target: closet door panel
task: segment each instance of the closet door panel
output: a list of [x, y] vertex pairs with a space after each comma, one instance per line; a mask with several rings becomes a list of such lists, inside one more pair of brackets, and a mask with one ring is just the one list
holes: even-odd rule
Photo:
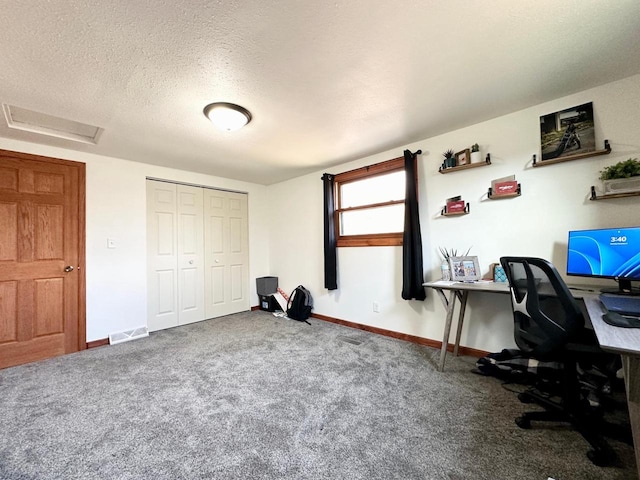
[[179, 221], [178, 242], [178, 261], [179, 281], [178, 285], [179, 295], [179, 314], [178, 319], [180, 325], [196, 322], [205, 319], [204, 299], [204, 239], [203, 216], [203, 189], [198, 187], [177, 185], [177, 196], [178, 202], [177, 209]]
[[220, 306], [224, 304], [225, 300], [225, 271], [224, 267], [217, 267], [213, 266], [215, 267], [211, 267], [210, 288], [210, 304], [213, 306]]
[[229, 284], [230, 288], [230, 300], [234, 310], [239, 311], [245, 310], [250, 308], [250, 302], [248, 289], [249, 281], [248, 228], [248, 200], [247, 195], [235, 193], [229, 193], [229, 248], [230, 280]]
[[147, 267], [148, 289], [148, 327], [150, 331], [163, 329], [178, 325], [178, 307], [177, 244], [177, 216], [176, 185], [163, 182], [147, 181]]
[[248, 226], [247, 195], [223, 191], [207, 190], [205, 194], [205, 259], [207, 275], [204, 281], [207, 285], [205, 299], [206, 317], [210, 318], [248, 310], [250, 306], [248, 295]]
[[148, 214], [147, 228], [149, 304], [148, 327], [152, 331], [203, 320], [250, 309], [248, 266], [248, 224], [247, 195], [149, 180], [147, 184]]

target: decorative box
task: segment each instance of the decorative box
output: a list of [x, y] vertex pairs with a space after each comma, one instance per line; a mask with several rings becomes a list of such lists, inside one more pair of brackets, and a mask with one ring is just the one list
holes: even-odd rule
[[640, 176], [633, 177], [607, 180], [603, 180], [603, 186], [605, 194], [611, 194], [626, 193], [640, 191]]
[[465, 201], [461, 200], [457, 200], [459, 201], [450, 201], [446, 203], [446, 209], [447, 213], [454, 213], [463, 212], [465, 209], [465, 205], [466, 207]]
[[507, 280], [506, 274], [503, 267], [498, 265], [497, 264], [494, 268], [494, 282], [506, 282]]
[[499, 182], [495, 184], [495, 188], [493, 191], [493, 195], [497, 196], [501, 195], [505, 195], [512, 194], [516, 193], [518, 186], [517, 181], [506, 181], [504, 182]]

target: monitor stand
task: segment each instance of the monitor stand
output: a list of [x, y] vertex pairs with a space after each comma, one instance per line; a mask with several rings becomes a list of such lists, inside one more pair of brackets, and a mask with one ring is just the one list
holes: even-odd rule
[[605, 288], [601, 289], [601, 293], [629, 296], [640, 296], [640, 287], [633, 287], [631, 284], [631, 280], [625, 279], [617, 279], [618, 284], [618, 288]]

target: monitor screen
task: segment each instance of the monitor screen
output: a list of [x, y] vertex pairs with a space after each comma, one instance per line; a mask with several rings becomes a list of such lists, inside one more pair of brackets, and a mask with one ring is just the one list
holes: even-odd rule
[[618, 228], [570, 231], [568, 238], [567, 275], [609, 278], [628, 281], [633, 280], [640, 280], [640, 227], [627, 227], [625, 228]]

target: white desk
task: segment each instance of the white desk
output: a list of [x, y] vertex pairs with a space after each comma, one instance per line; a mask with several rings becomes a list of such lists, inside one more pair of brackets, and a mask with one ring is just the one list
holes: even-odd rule
[[[445, 281], [425, 282], [422, 286], [434, 289], [437, 293], [446, 309], [446, 320], [438, 368], [440, 372], [444, 370], [447, 349], [454, 312], [456, 297], [460, 302], [460, 308], [458, 318], [457, 330], [453, 353], [457, 357], [468, 295], [470, 291], [509, 294], [509, 287], [507, 283], [481, 281], [472, 283]], [[444, 290], [449, 290], [449, 298], [445, 295]]]
[[[598, 297], [598, 293], [586, 287], [577, 287], [571, 290], [574, 297], [582, 299], [599, 343], [602, 349], [621, 355], [626, 389], [630, 421], [633, 437], [636, 462], [640, 478], [640, 328], [622, 328], [609, 325], [602, 320], [602, 316], [605, 312], [604, 308]], [[434, 289], [442, 301], [447, 313], [439, 364], [439, 370], [443, 372], [456, 298], [460, 300], [460, 307], [456, 337], [453, 354], [457, 355], [468, 294], [470, 291], [509, 294], [508, 283], [481, 282], [471, 283], [437, 281], [424, 283], [423, 286]], [[444, 290], [450, 291], [449, 298], [445, 296]]]
[[596, 293], [583, 296], [583, 300], [601, 348], [621, 355], [626, 391], [630, 422], [633, 436], [636, 464], [640, 478], [640, 329], [615, 327], [605, 323], [601, 316], [606, 312]]

